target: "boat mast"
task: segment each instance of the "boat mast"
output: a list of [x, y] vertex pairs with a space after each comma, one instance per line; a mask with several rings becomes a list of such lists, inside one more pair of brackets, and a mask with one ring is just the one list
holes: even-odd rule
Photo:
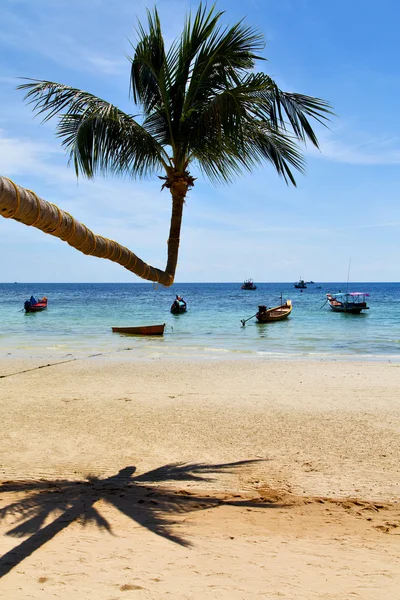
[[348, 292], [349, 277], [351, 264], [351, 259], [350, 257], [349, 263], [347, 279], [346, 290], [346, 295]]

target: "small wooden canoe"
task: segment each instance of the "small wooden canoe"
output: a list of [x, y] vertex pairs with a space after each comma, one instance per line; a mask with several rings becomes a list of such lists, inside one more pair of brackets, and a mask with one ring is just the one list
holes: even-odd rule
[[265, 323], [270, 322], [279, 321], [288, 317], [292, 310], [292, 305], [291, 300], [287, 300], [286, 303], [276, 307], [268, 309], [265, 305], [259, 306], [259, 310], [256, 315], [256, 317], [259, 323]]
[[160, 325], [141, 326], [135, 327], [112, 327], [112, 331], [116, 333], [135, 335], [149, 336], [158, 335], [162, 336], [164, 332], [165, 323]]

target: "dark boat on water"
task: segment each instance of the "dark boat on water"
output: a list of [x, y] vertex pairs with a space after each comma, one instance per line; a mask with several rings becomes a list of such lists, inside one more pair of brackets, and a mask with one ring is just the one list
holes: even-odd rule
[[350, 293], [327, 293], [327, 300], [331, 309], [335, 312], [342, 312], [354, 314], [360, 314], [364, 310], [369, 310], [369, 307], [367, 306], [366, 299], [369, 295], [368, 293], [360, 292], [354, 292]]
[[174, 301], [171, 306], [170, 310], [172, 314], [178, 314], [185, 313], [187, 309], [187, 304], [185, 300], [180, 296], [176, 296], [175, 300]]
[[252, 279], [246, 279], [241, 287], [241, 289], [246, 290], [256, 290], [257, 288], [257, 287]]
[[292, 304], [291, 300], [287, 300], [284, 304], [268, 309], [265, 305], [261, 305], [258, 307], [258, 311], [255, 315], [259, 323], [266, 323], [283, 320], [289, 316], [292, 310]]
[[149, 336], [158, 335], [162, 336], [164, 332], [165, 327], [165, 323], [160, 325], [141, 326], [131, 327], [112, 327], [112, 331], [116, 333], [135, 335]]
[[294, 283], [294, 287], [298, 289], [307, 289], [307, 286], [305, 281], [301, 279], [299, 281]]
[[39, 300], [36, 300], [32, 295], [31, 297], [28, 301], [27, 299], [24, 304], [24, 308], [26, 312], [39, 312], [44, 310], [47, 309], [47, 304], [48, 302], [46, 296]]

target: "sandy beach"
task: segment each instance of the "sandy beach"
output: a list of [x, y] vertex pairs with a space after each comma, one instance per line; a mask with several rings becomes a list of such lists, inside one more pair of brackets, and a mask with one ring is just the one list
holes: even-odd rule
[[0, 364], [0, 576], [0, 596], [11, 599], [83, 598], [101, 600], [129, 598], [230, 599], [264, 598], [392, 600], [399, 597], [400, 579], [400, 364], [387, 362], [253, 361], [131, 361], [128, 353], [124, 360], [104, 357], [64, 362], [2, 360]]

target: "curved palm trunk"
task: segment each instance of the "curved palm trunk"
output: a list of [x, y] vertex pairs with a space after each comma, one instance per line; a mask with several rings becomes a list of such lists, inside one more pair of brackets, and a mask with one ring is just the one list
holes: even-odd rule
[[[178, 233], [177, 244], [173, 243], [174, 249], [176, 245], [174, 268], [169, 271], [170, 255], [168, 251], [168, 264], [165, 272], [147, 264], [128, 249], [114, 241], [95, 234], [83, 224], [76, 220], [68, 213], [63, 211], [53, 204], [37, 197], [35, 193], [17, 185], [7, 178], [0, 176], [0, 215], [6, 218], [12, 218], [26, 225], [35, 227], [66, 242], [71, 246], [85, 254], [107, 259], [117, 263], [141, 278], [161, 284], [168, 287], [173, 284], [177, 258], [177, 253], [179, 245], [179, 231]], [[173, 225], [174, 219], [171, 219], [171, 231], [176, 229]], [[176, 240], [176, 234], [170, 234], [170, 238]]]

